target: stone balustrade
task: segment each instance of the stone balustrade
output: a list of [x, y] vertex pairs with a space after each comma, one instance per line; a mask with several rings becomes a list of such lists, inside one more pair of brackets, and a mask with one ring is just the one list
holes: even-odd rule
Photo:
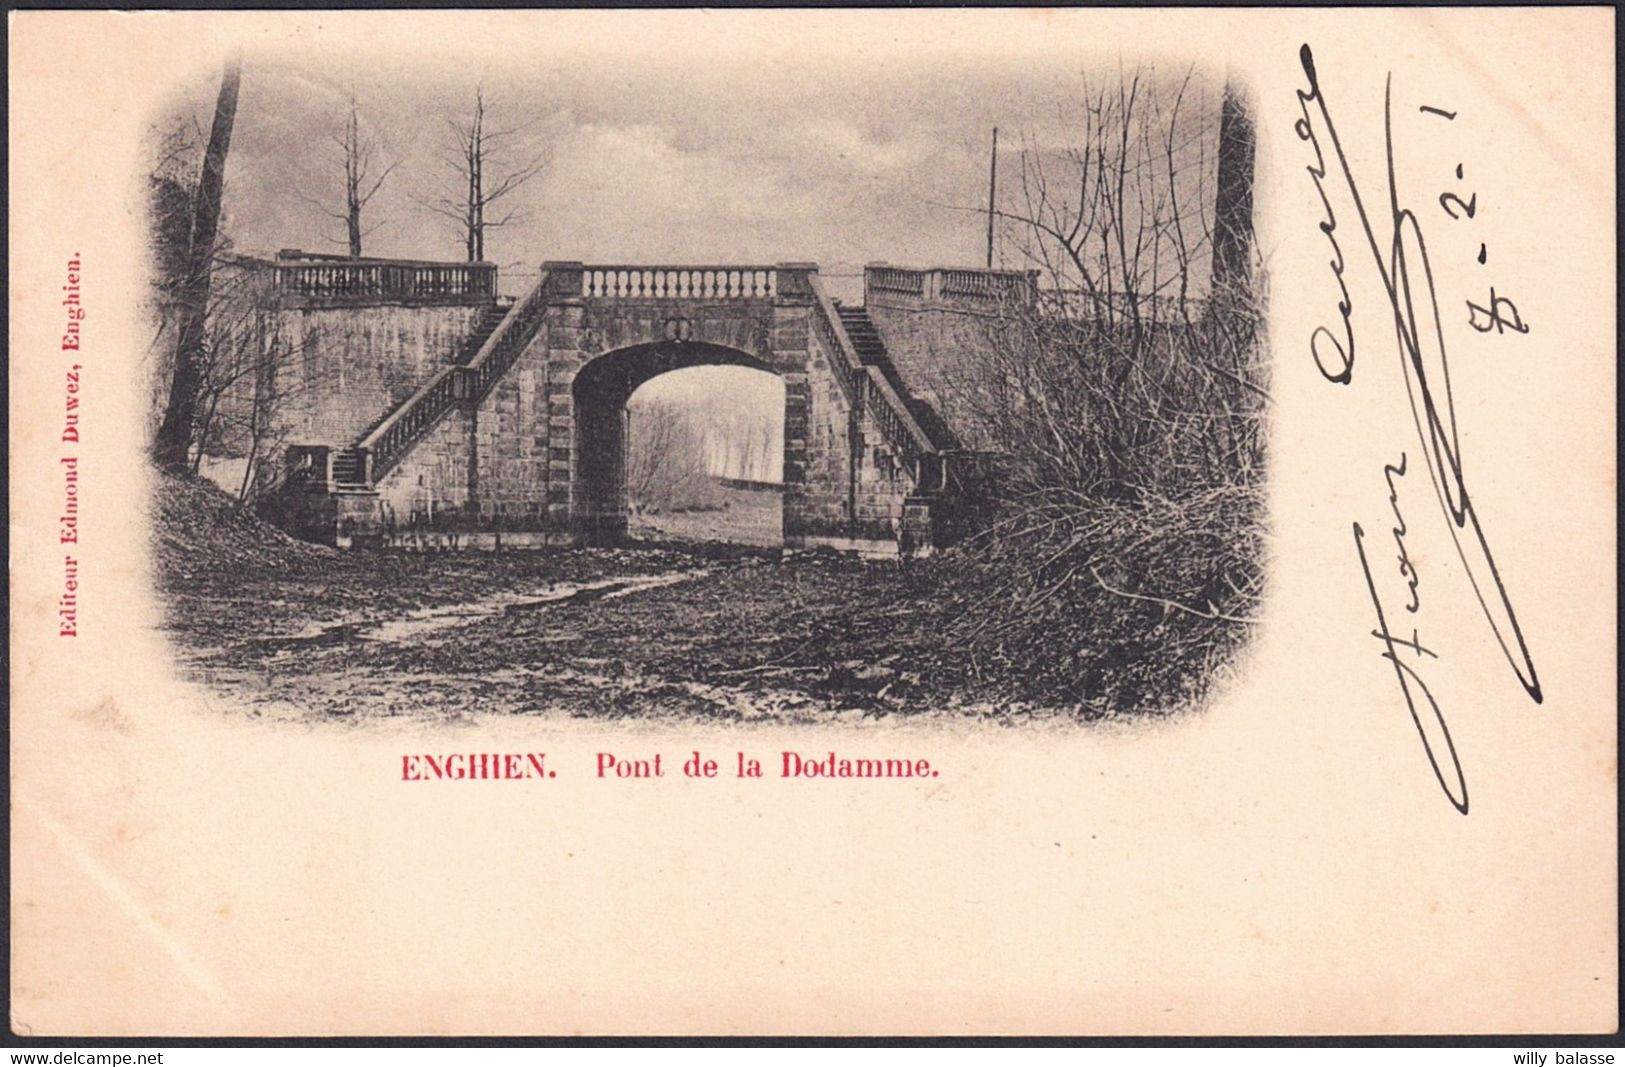
[[286, 249], [266, 265], [271, 274], [273, 290], [285, 306], [338, 307], [390, 304], [413, 306], [490, 303], [497, 299], [497, 266], [491, 263], [446, 262], [330, 256]]
[[941, 307], [990, 312], [1009, 304], [1028, 305], [1038, 297], [1037, 271], [1013, 271], [960, 268], [911, 269], [876, 263], [865, 267], [865, 304], [908, 308]]
[[771, 300], [780, 294], [780, 267], [753, 265], [674, 266], [579, 265], [580, 296], [589, 299], [647, 300]]

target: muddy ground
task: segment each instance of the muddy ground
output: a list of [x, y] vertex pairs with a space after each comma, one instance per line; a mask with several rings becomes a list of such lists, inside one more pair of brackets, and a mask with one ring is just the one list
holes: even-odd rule
[[[256, 713], [321, 718], [557, 713], [582, 716], [816, 720], [929, 712], [1022, 714], [1004, 679], [984, 676], [944, 636], [946, 606], [938, 594], [953, 569], [928, 563], [867, 562], [823, 552], [800, 553], [743, 544], [642, 541], [624, 548], [444, 553], [340, 552], [299, 543], [233, 511], [226, 501], [190, 484], [168, 488], [157, 553], [169, 632], [183, 671]], [[660, 519], [639, 524], [644, 537], [661, 537]]]
[[287, 705], [320, 717], [564, 711], [579, 715], [813, 719], [834, 712], [907, 713], [984, 704], [997, 695], [968, 685], [961, 671], [941, 669], [952, 651], [931, 638], [928, 606], [910, 572], [893, 563], [866, 563], [824, 554], [789, 554], [745, 547], [648, 544], [629, 548], [432, 555], [345, 555], [308, 568], [235, 574], [228, 583], [181, 581], [171, 586], [169, 623], [185, 670], [196, 679], [229, 689], [252, 705]]

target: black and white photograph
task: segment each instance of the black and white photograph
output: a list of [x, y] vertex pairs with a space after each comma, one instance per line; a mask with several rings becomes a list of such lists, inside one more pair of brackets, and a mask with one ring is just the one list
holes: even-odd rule
[[188, 1064], [209, 1042], [383, 1044], [408, 1059], [464, 1043], [713, 1042], [1490, 1042], [1474, 1062], [1556, 1067], [1618, 1031], [1616, 92], [1611, 8], [945, 8], [44, 10], [9, 18], [10, 1041], [54, 1055], [96, 1043]]
[[151, 125], [152, 453], [159, 475], [154, 545], [169, 628], [186, 669], [257, 714], [341, 717], [551, 714], [793, 720], [942, 714], [972, 719], [1132, 719], [1192, 712], [1243, 658], [1265, 591], [1268, 356], [1263, 321], [1266, 277], [1252, 222], [1256, 128], [1247, 85], [1193, 56], [1181, 61], [1115, 56], [1040, 65], [903, 63], [821, 78], [816, 65], [703, 72], [660, 58], [621, 78], [587, 68], [544, 71], [233, 58], [176, 96]]

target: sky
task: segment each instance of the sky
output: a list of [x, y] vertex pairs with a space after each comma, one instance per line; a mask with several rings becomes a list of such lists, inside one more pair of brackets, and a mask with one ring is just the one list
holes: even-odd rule
[[[511, 130], [487, 175], [540, 160], [541, 170], [506, 201], [520, 217], [487, 235], [487, 259], [499, 264], [504, 292], [522, 294], [545, 259], [648, 264], [817, 263], [832, 296], [857, 302], [864, 263], [881, 261], [908, 266], [981, 266], [985, 258], [991, 133], [1000, 128], [1000, 209], [1017, 210], [1022, 152], [1049, 158], [1079, 146], [1085, 88], [1139, 69], [1168, 86], [1192, 69], [1182, 58], [1103, 55], [1047, 24], [993, 38], [941, 11], [874, 21], [850, 11], [833, 20], [809, 13], [731, 13], [732, 37], [710, 34], [703, 13], [598, 17], [579, 34], [560, 32], [486, 48], [448, 39], [437, 59], [329, 49], [247, 55], [226, 174], [222, 227], [240, 252], [270, 255], [282, 248], [344, 252], [343, 226], [323, 213], [343, 206], [342, 153], [337, 143], [354, 93], [363, 135], [377, 142], [377, 165], [395, 166], [364, 214], [365, 255], [448, 260], [463, 259], [462, 234], [427, 204], [456, 195], [455, 127], [467, 120], [478, 86], [488, 102], [488, 129]], [[708, 371], [649, 382], [639, 398], [699, 401], [723, 388], [739, 403], [771, 409], [782, 402], [781, 386], [769, 376]], [[175, 91], [168, 111], [152, 116], [154, 132], [182, 123], [201, 145], [212, 117], [220, 73], [205, 69]], [[1199, 70], [1190, 114], [1216, 114], [1220, 75]], [[995, 265], [1025, 268], [1017, 241], [1001, 232]], [[1202, 124], [1185, 141], [1199, 150], [1216, 138], [1216, 123]]]
[[[991, 130], [1000, 127], [1001, 207], [1010, 204], [1022, 146], [1051, 153], [1075, 142], [1084, 77], [1111, 77], [1132, 59], [1054, 46], [1038, 54], [936, 53], [869, 43], [842, 62], [822, 47], [727, 62], [698, 60], [676, 39], [669, 50], [558, 49], [534, 63], [380, 62], [355, 55], [248, 57], [227, 170], [224, 226], [240, 252], [344, 251], [342, 226], [321, 212], [342, 207], [342, 157], [336, 142], [354, 89], [364, 134], [377, 141], [379, 161], [396, 165], [366, 212], [366, 255], [462, 259], [461, 236], [426, 204], [456, 190], [448, 164], [456, 123], [465, 120], [482, 83], [493, 128], [514, 129], [492, 171], [541, 160], [543, 170], [508, 199], [521, 217], [487, 237], [487, 258], [499, 264], [512, 291], [546, 258], [605, 263], [819, 263], [834, 295], [849, 293], [866, 261], [923, 266], [979, 266], [984, 260]], [[175, 97], [171, 114], [155, 116], [155, 128], [180, 120], [208, 129], [219, 74], [205, 71]], [[1169, 78], [1184, 74], [1185, 64], [1165, 61], [1154, 69]], [[999, 244], [1002, 265], [1021, 266], [1012, 244]], [[1196, 87], [1216, 99], [1211, 77]]]

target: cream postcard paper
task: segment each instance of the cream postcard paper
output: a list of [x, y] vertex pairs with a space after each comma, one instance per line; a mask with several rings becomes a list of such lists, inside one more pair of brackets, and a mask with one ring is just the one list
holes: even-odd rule
[[[17, 1035], [909, 1033], [1266, 1034], [1609, 1032], [1617, 1026], [1614, 101], [1611, 10], [1440, 10], [13, 13], [10, 20], [11, 1024]], [[175, 366], [201, 306], [188, 404], [175, 416]], [[180, 476], [149, 461], [167, 416], [180, 447]]]

